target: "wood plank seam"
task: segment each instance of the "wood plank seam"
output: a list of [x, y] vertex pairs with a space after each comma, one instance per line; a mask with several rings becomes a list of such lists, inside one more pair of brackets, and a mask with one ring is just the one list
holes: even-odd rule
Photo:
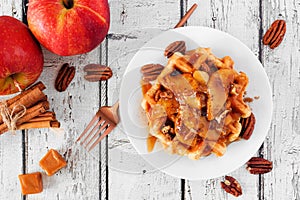
[[[108, 199], [109, 194], [108, 181], [108, 139], [106, 136], [105, 141], [105, 154], [106, 155], [102, 155], [102, 145], [104, 144], [99, 143], [99, 156], [100, 164], [99, 183], [100, 185], [99, 190], [100, 188], [99, 195], [99, 199]], [[108, 86], [107, 81], [103, 82], [102, 80], [99, 85], [99, 104], [100, 106], [104, 106], [108, 105]], [[100, 56], [99, 61], [100, 63], [104, 63], [104, 65], [108, 65], [108, 40], [107, 35], [105, 40], [100, 47]], [[102, 164], [103, 158], [103, 156], [105, 156], [105, 168], [106, 169], [102, 169], [103, 163]], [[105, 183], [102, 183], [102, 176], [105, 176]], [[105, 193], [104, 195], [101, 188], [105, 187]], [[103, 45], [105, 50], [105, 55], [103, 55]], [[104, 170], [105, 174], [104, 175], [102, 174], [103, 170]], [[104, 60], [103, 62], [103, 58], [104, 56]]]
[[[22, 130], [22, 173], [25, 174], [27, 173], [27, 169], [28, 155], [28, 131], [24, 130]], [[22, 0], [22, 22], [26, 24], [27, 24], [27, 6], [28, 0]], [[27, 195], [21, 195], [21, 199], [24, 200], [28, 199], [27, 198]]]
[[[109, 187], [108, 182], [109, 184], [109, 177], [108, 160], [108, 137], [107, 135], [105, 139], [106, 149], [106, 166], [105, 164], [106, 168], [106, 199], [110, 198], [109, 197]], [[105, 65], [108, 66], [108, 39], [106, 35], [105, 44]], [[105, 101], [105, 105], [108, 105], [108, 81], [104, 81], [106, 82], [106, 87], [105, 94], [106, 98]]]
[[[99, 151], [99, 177], [98, 181], [99, 187], [99, 196], [98, 194], [99, 200], [101, 200], [102, 194], [102, 177], [101, 179], [102, 175], [102, 169], [101, 154], [101, 142], [100, 142], [98, 147]], [[101, 87], [100, 85], [99, 87]]]
[[[187, 11], [188, 0], [180, 0], [180, 19], [182, 18]], [[185, 194], [186, 187], [185, 189], [186, 180], [185, 179], [181, 179], [181, 200], [185, 200], [186, 199]], [[186, 22], [184, 26], [186, 26], [187, 22]], [[187, 2], [184, 2], [185, 1]]]
[[[102, 189], [102, 150], [101, 152], [102, 148], [102, 144], [100, 141], [99, 146], [99, 200], [101, 200], [104, 195], [105, 197], [105, 194], [103, 194]], [[103, 106], [102, 105], [102, 84], [100, 81], [99, 86], [99, 107]], [[101, 44], [99, 48], [100, 50], [99, 63], [102, 63], [102, 46]]]
[[213, 24], [212, 26], [215, 30], [216, 26], [216, 19], [217, 19], [215, 15], [215, 9], [216, 11], [215, 7], [214, 0], [210, 0], [211, 10], [212, 14], [212, 18]]
[[259, 39], [258, 44], [259, 50], [258, 54], [259, 58], [258, 58], [261, 63], [263, 63], [263, 46], [262, 42], [263, 34], [263, 8], [262, 6], [263, 0], [259, 0], [259, 17], [260, 21], [259, 26]]
[[[259, 0], [259, 17], [260, 21], [259, 26], [259, 33], [258, 50], [258, 57], [259, 61], [263, 64], [263, 46], [262, 42], [263, 34], [263, 0]], [[264, 180], [261, 174], [258, 177], [258, 193], [257, 195], [259, 200], [263, 200], [264, 198]], [[263, 157], [264, 153], [263, 151], [264, 145], [264, 143], [263, 143], [260, 148], [258, 152], [259, 156], [262, 157]]]
[[[22, 174], [26, 174], [27, 173], [27, 169], [28, 155], [28, 135], [26, 130], [22, 130]], [[21, 199], [24, 200], [28, 199], [27, 198], [27, 196], [25, 195], [21, 195]]]
[[27, 24], [27, 10], [28, 6], [27, 8], [28, 0], [22, 0], [22, 22], [26, 24]]

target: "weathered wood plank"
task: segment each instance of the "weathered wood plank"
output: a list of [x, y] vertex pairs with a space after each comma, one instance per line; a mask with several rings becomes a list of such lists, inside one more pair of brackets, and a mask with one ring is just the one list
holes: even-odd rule
[[299, 51], [300, 39], [299, 27], [300, 19], [299, 14], [300, 6], [298, 0], [289, 1], [281, 0], [270, 0], [266, 1], [262, 1], [263, 13], [263, 28], [265, 33], [268, 28], [275, 19], [282, 19], [286, 20], [287, 26], [287, 31], [284, 39], [281, 45], [273, 51], [264, 45], [263, 50], [263, 61], [272, 85], [273, 93], [273, 119], [269, 136], [265, 143], [263, 152], [266, 157], [273, 161], [273, 171], [263, 176], [263, 188], [261, 195], [263, 199], [300, 199], [300, 180], [299, 176], [300, 168], [300, 128], [299, 124], [300, 120], [300, 92], [299, 88], [300, 82], [300, 70], [299, 59], [300, 55]]
[[[16, 135], [12, 135], [11, 133], [6, 133], [0, 136], [0, 199], [21, 199], [22, 197], [20, 191], [20, 186], [18, 178], [18, 175], [22, 173], [23, 166], [22, 161], [22, 135], [21, 131], [17, 131]], [[5, 15], [12, 16], [20, 20], [22, 19], [22, 0], [16, 0], [12, 1], [10, 0], [2, 0], [0, 3], [0, 16]], [[1, 96], [1, 99], [5, 99], [7, 97]]]
[[[112, 25], [108, 39], [108, 63], [113, 68], [114, 76], [108, 82], [108, 102], [110, 105], [118, 100], [118, 93], [122, 77], [128, 63], [138, 48], [139, 48], [150, 39], [154, 37], [162, 31], [174, 27], [180, 18], [180, 6], [179, 1], [143, 1], [137, 0], [133, 1], [129, 0], [121, 1], [111, 1], [111, 13]], [[181, 195], [181, 184], [180, 179], [171, 177], [159, 171], [149, 172], [146, 164], [136, 152], [128, 140], [126, 134], [122, 131], [122, 127], [118, 127], [113, 133], [109, 135], [108, 153], [109, 180], [108, 178], [109, 192], [108, 197], [113, 200], [116, 199], [180, 199]], [[133, 90], [134, 88], [127, 88]]]
[[[100, 190], [100, 195], [99, 199], [104, 200], [108, 199], [108, 193], [109, 189], [107, 183], [108, 185], [108, 149], [108, 138], [106, 137], [99, 145], [100, 154], [99, 158], [100, 162], [100, 176], [99, 183], [101, 188], [99, 188]], [[107, 90], [108, 85], [107, 81], [101, 81], [100, 84], [100, 95], [99, 93], [100, 106], [104, 106], [108, 105], [108, 101]], [[100, 50], [101, 55], [100, 58], [101, 64], [107, 65], [108, 60], [107, 59], [107, 38], [103, 43], [102, 47]]]
[[22, 0], [12, 0], [14, 1], [8, 0], [2, 0], [2, 2], [0, 4], [0, 8], [1, 16], [4, 15], [12, 16], [17, 19], [22, 20]]
[[[28, 139], [28, 161], [27, 172], [42, 171], [38, 164], [39, 161], [50, 148], [56, 149], [65, 157], [68, 162], [68, 166], [51, 177], [43, 175], [44, 187], [45, 189], [43, 193], [35, 195], [29, 195], [27, 199], [99, 199], [99, 175], [100, 171], [99, 160], [99, 152], [95, 152], [96, 160], [83, 149], [78, 148], [74, 145], [75, 139], [79, 136], [98, 109], [99, 103], [99, 84], [87, 82], [84, 78], [83, 66], [89, 63], [99, 63], [100, 55], [99, 48], [90, 53], [78, 56], [66, 57], [60, 57], [52, 54], [44, 49], [46, 63], [51, 63], [51, 67], [45, 67], [40, 79], [48, 87], [45, 91], [50, 102], [50, 107], [56, 114], [57, 119], [61, 122], [61, 126], [62, 130], [51, 130], [47, 129], [29, 130], [27, 135]], [[65, 92], [58, 93], [54, 88], [54, 81], [58, 71], [61, 66], [65, 61], [76, 67], [76, 74], [74, 79]]]
[[[188, 9], [194, 3], [198, 3], [198, 8], [188, 22], [187, 25], [198, 25], [211, 27], [227, 32], [241, 40], [244, 43], [257, 55], [259, 51], [259, 1], [234, 1], [228, 0], [206, 1], [200, 1], [189, 0], [187, 5]], [[222, 177], [216, 179], [201, 181], [186, 181], [186, 194], [185, 192], [186, 199], [235, 199], [233, 196], [229, 195], [221, 188], [220, 183], [223, 179]], [[259, 182], [258, 177], [250, 174], [246, 171], [245, 166], [244, 166], [229, 174], [237, 179], [240, 183], [243, 189], [243, 195], [239, 199], [257, 199], [257, 195], [259, 188]]]
[[19, 174], [22, 174], [22, 136], [20, 131], [17, 131], [16, 136], [11, 133], [6, 133], [0, 136], [0, 199], [8, 199], [12, 198], [15, 199], [21, 199], [20, 188], [18, 177]]

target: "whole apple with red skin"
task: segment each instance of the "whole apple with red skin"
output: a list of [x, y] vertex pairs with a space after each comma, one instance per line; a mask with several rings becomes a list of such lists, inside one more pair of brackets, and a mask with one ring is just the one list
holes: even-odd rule
[[12, 94], [18, 92], [20, 86], [20, 89], [24, 89], [36, 81], [40, 75], [43, 69], [43, 63], [44, 63], [42, 51], [39, 45], [30, 32], [27, 26], [20, 21], [12, 17], [8, 16], [0, 16], [0, 84], [0, 95]]
[[27, 20], [30, 29], [39, 42], [46, 48], [52, 52], [62, 56], [67, 56], [81, 54], [89, 52], [98, 46], [104, 39], [108, 31], [110, 22], [110, 14], [107, 0], [30, 0], [28, 5]]

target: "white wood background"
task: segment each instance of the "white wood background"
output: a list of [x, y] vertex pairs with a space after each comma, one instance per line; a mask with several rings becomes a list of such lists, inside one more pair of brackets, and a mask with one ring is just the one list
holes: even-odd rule
[[[157, 171], [151, 171], [145, 163], [136, 160], [137, 156], [133, 148], [122, 131], [122, 127], [118, 127], [99, 147], [91, 156], [87, 154], [81, 149], [74, 146], [74, 140], [82, 131], [97, 110], [100, 105], [113, 104], [117, 99], [117, 94], [123, 72], [134, 50], [159, 33], [173, 27], [192, 4], [196, 2], [199, 6], [186, 25], [199, 25], [211, 27], [227, 32], [238, 38], [249, 47], [262, 62], [267, 72], [272, 86], [274, 107], [272, 123], [267, 137], [262, 147], [257, 154], [273, 161], [274, 167], [273, 171], [267, 174], [258, 176], [252, 175], [246, 171], [244, 166], [230, 174], [236, 178], [241, 183], [244, 195], [236, 199], [264, 200], [300, 200], [300, 54], [300, 39], [299, 24], [300, 0], [265, 0], [245, 1], [223, 0], [198, 1], [194, 0], [111, 0], [110, 4], [111, 14], [111, 27], [106, 40], [96, 49], [88, 54], [70, 57], [59, 57], [45, 50], [45, 66], [44, 71], [40, 79], [46, 84], [47, 88], [46, 92], [50, 100], [51, 107], [56, 113], [58, 118], [62, 123], [63, 130], [57, 131], [42, 129], [19, 132], [15, 135], [5, 134], [0, 136], [0, 199], [26, 199], [30, 200], [39, 199], [59, 200], [110, 199], [114, 200], [125, 199], [186, 199], [190, 200], [195, 199], [235, 199], [223, 191], [220, 187], [221, 178], [203, 181], [191, 181], [174, 178]], [[51, 148], [56, 148], [67, 160], [69, 165], [52, 177], [43, 176], [45, 190], [41, 194], [22, 196], [17, 176], [24, 172], [28, 173], [42, 170], [38, 165], [39, 159]], [[285, 19], [287, 23], [287, 32], [283, 42], [276, 50], [271, 50], [267, 47], [262, 45], [261, 40], [263, 34], [275, 19]], [[108, 82], [90, 83], [84, 80], [82, 67], [89, 63], [97, 63], [108, 64], [113, 68], [114, 76]], [[69, 88], [63, 93], [56, 92], [54, 88], [54, 80], [60, 66], [66, 62], [76, 66], [76, 76]], [[24, 2], [20, 0], [0, 0], [0, 15], [9, 15], [19, 19], [24, 19]], [[126, 173], [120, 169], [136, 169], [138, 174]], [[126, 52], [130, 54], [124, 56]]]

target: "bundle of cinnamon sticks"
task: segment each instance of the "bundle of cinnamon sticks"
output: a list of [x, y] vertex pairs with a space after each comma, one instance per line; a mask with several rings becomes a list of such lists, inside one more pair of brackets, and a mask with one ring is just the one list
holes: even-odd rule
[[[47, 87], [41, 82], [39, 82], [22, 92], [18, 95], [14, 97], [3, 102], [10, 112], [14, 112], [10, 115], [15, 115], [19, 112], [25, 112], [20, 118], [16, 120], [16, 129], [18, 130], [36, 128], [48, 128], [52, 127], [55, 128], [59, 128], [60, 124], [55, 117], [55, 112], [49, 111], [49, 103], [46, 95], [42, 91]], [[7, 124], [4, 121], [2, 116], [0, 114], [0, 135], [8, 131], [9, 131]]]

